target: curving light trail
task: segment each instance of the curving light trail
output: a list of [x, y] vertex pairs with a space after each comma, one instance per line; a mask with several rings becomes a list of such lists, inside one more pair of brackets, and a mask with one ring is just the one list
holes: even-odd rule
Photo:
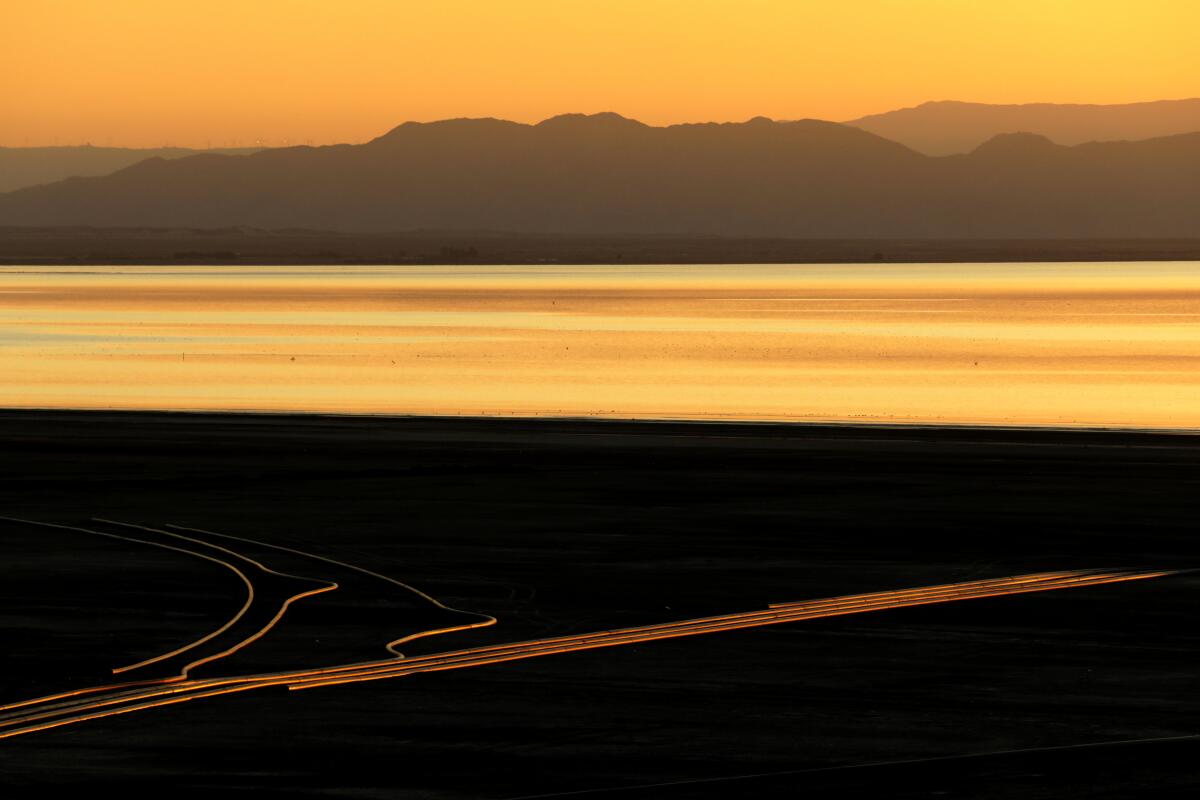
[[[220, 552], [264, 574], [314, 584], [316, 588], [291, 595], [282, 602], [274, 615], [265, 624], [224, 649], [185, 663], [177, 674], [164, 677], [89, 687], [0, 706], [0, 712], [35, 704], [43, 705], [51, 701], [141, 686], [154, 686], [185, 681], [195, 668], [231, 655], [265, 636], [282, 618], [291, 604], [301, 599], [337, 589], [336, 583], [276, 571], [253, 559], [229, 549], [178, 533], [126, 523], [97, 519], [101, 523], [168, 536]], [[140, 538], [87, 528], [6, 517], [0, 517], [4, 521], [83, 533], [158, 547], [193, 556], [218, 564], [234, 572], [247, 587], [246, 599], [237, 613], [219, 628], [202, 637], [166, 653], [112, 669], [114, 675], [128, 672], [162, 662], [205, 645], [230, 630], [245, 618], [260, 598], [250, 577], [230, 561], [194, 550]]]
[[108, 538], [144, 544], [180, 553], [214, 563], [233, 572], [246, 587], [246, 598], [240, 609], [224, 624], [206, 635], [167, 653], [127, 666], [114, 668], [114, 674], [134, 669], [162, 660], [198, 647], [210, 641], [233, 627], [250, 609], [253, 604], [255, 593], [253, 584], [244, 572], [225, 560], [184, 548], [153, 541], [72, 526], [0, 516], [0, 520], [22, 524], [91, 534]]
[[[852, 595], [815, 600], [772, 604], [767, 609], [497, 645], [483, 646], [408, 658], [395, 649], [400, 644], [420, 637], [493, 625], [496, 619], [482, 614], [477, 622], [413, 634], [387, 644], [395, 658], [329, 667], [207, 679], [191, 679], [185, 674], [171, 679], [88, 688], [0, 706], [0, 739], [107, 717], [272, 686], [283, 686], [296, 690], [393, 678], [419, 673], [452, 670], [565, 653], [891, 609], [1147, 579], [1169, 575], [1172, 571], [1104, 570], [1068, 570]], [[332, 583], [288, 599], [267, 626], [229, 650], [187, 666], [215, 660], [260, 638], [281, 619], [290, 603], [303, 597], [338, 588]], [[346, 563], [284, 547], [243, 540], [351, 569], [417, 591], [393, 579]], [[180, 534], [169, 534], [196, 544], [211, 547], [265, 568], [235, 551]], [[170, 525], [177, 530], [238, 540], [231, 536]], [[453, 611], [426, 594], [416, 592], [439, 607]]]
[[410, 585], [376, 572], [352, 564], [288, 547], [206, 530], [168, 524], [169, 528], [244, 542], [302, 556], [306, 558], [331, 564], [379, 579], [400, 587], [420, 597], [440, 609], [456, 613], [477, 617], [479, 621], [417, 632], [390, 642], [384, 647], [397, 658], [405, 658], [404, 654], [395, 649], [400, 645], [421, 638], [487, 627], [497, 623], [497, 619], [490, 615], [453, 608], [444, 604], [435, 598]]
[[[292, 603], [304, 598], [338, 589], [337, 583], [282, 572], [269, 568], [259, 561], [227, 548], [176, 532], [97, 518], [95, 521], [115, 526], [164, 535], [218, 551], [247, 564], [266, 574], [309, 583], [318, 584], [316, 588], [295, 594], [285, 599], [274, 616], [262, 627], [251, 635], [216, 653], [192, 661], [181, 667], [180, 676], [185, 678], [197, 667], [233, 654], [259, 639], [278, 623]], [[194, 644], [189, 646], [127, 666], [115, 668], [113, 672], [117, 674], [162, 661], [194, 647]], [[251, 584], [249, 598], [239, 617], [250, 608], [255, 599], [254, 588]], [[96, 533], [89, 529], [76, 529]]]

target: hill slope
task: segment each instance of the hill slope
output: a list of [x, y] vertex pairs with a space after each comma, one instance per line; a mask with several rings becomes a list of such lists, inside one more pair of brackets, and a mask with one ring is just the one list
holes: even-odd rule
[[845, 123], [898, 142], [928, 155], [945, 155], [969, 152], [995, 135], [1018, 132], [1034, 132], [1061, 144], [1071, 145], [1094, 141], [1137, 140], [1200, 131], [1200, 98], [1115, 105], [1047, 104], [997, 105], [950, 101], [925, 103], [919, 106], [865, 117]]
[[203, 153], [234, 154], [246, 154], [256, 152], [262, 148], [218, 149], [204, 151], [184, 148], [160, 148], [144, 149], [97, 147], [87, 145], [51, 147], [0, 147], [0, 192], [59, 181], [71, 177], [86, 177], [110, 174], [147, 158], [175, 159]]

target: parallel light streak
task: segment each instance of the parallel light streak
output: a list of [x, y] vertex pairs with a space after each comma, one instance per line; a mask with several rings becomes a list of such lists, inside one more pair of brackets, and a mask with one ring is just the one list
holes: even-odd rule
[[280, 545], [272, 544], [242, 537], [200, 529], [169, 524], [165, 526], [180, 531], [186, 531], [238, 541], [290, 553], [358, 572], [400, 587], [418, 596], [438, 608], [443, 610], [477, 617], [479, 621], [417, 632], [390, 642], [384, 647], [399, 659], [405, 656], [395, 648], [402, 644], [421, 638], [487, 627], [497, 623], [496, 618], [486, 614], [456, 609], [445, 605], [435, 598], [410, 585], [376, 572], [345, 562]]
[[[193, 669], [231, 655], [263, 637], [280, 621], [291, 604], [301, 599], [337, 589], [337, 583], [299, 576], [270, 569], [258, 561], [235, 551], [178, 533], [127, 523], [98, 519], [97, 522], [164, 535], [222, 552], [236, 559], [250, 564], [264, 573], [317, 584], [317, 588], [293, 595], [284, 600], [277, 612], [265, 625], [223, 650], [194, 660], [184, 665], [176, 675], [159, 678], [90, 687], [0, 706], [0, 712], [35, 704], [44, 706], [51, 701], [95, 694], [108, 690], [120, 690], [140, 686], [154, 686], [185, 681]], [[112, 669], [115, 675], [155, 664], [197, 648], [229, 630], [247, 615], [257, 600], [254, 584], [247, 574], [229, 561], [192, 550], [143, 539], [87, 528], [6, 517], [0, 517], [3, 520], [22, 524], [66, 530], [154, 546], [194, 556], [220, 565], [236, 573], [247, 588], [247, 598], [237, 613], [221, 627], [190, 643], [163, 654], [132, 664]], [[61, 703], [48, 707], [55, 708], [71, 704]]]
[[[667, 638], [670, 631], [678, 630], [680, 636], [704, 626], [732, 623], [740, 627], [751, 627], [761, 620], [766, 624], [772, 624], [786, 613], [769, 609], [759, 611], [743, 612], [669, 623], [641, 626], [536, 640], [537, 644], [558, 646], [602, 640], [612, 636], [630, 636], [647, 635], [653, 638]], [[941, 598], [947, 591], [959, 596], [954, 599], [966, 599], [964, 593], [969, 588], [992, 581], [925, 587], [900, 591], [847, 596], [789, 604], [791, 612], [807, 612], [856, 607], [861, 604], [869, 604], [877, 598], [895, 602], [903, 597]], [[401, 666], [391, 662], [383, 662], [327, 668], [326, 673], [364, 672], [379, 669], [402, 668], [442, 658], [452, 653], [445, 653], [406, 659]], [[460, 656], [489, 653], [516, 649], [525, 650], [532, 642], [520, 642], [453, 651], [453, 655]], [[1020, 584], [1038, 580], [1051, 580], [1040, 576], [997, 579], [1004, 583]], [[1070, 573], [1071, 578], [1080, 573]]]
[[575, 637], [541, 640], [496, 648], [491, 653], [474, 650], [454, 651], [394, 665], [340, 674], [331, 678], [313, 677], [288, 683], [290, 689], [301, 689], [402, 676], [414, 673], [483, 665], [547, 655], [771, 625], [804, 620], [954, 601], [1095, 585], [1158, 577], [1169, 573], [1164, 572], [1142, 573], [1110, 573], [1045, 582], [1030, 586], [1019, 583], [1001, 590], [944, 591], [926, 596], [912, 595], [900, 598], [875, 595], [876, 599], [864, 602], [855, 601], [831, 604], [819, 600], [809, 607], [706, 618], [686, 622], [619, 630]]
[[114, 674], [135, 669], [162, 660], [198, 647], [227, 631], [247, 613], [253, 604], [255, 594], [253, 585], [246, 574], [233, 565], [225, 561], [196, 551], [157, 542], [129, 537], [116, 534], [51, 523], [26, 520], [0, 516], [0, 520], [17, 523], [93, 534], [99, 536], [144, 544], [181, 553], [214, 563], [235, 573], [248, 590], [246, 599], [238, 612], [223, 625], [203, 637], [169, 652], [131, 665], [115, 668]]
[[[399, 663], [395, 659], [267, 675], [192, 682], [164, 689], [114, 693], [103, 699], [76, 700], [51, 706], [41, 715], [20, 715], [21, 721], [49, 718], [72, 708], [95, 708], [136, 699], [175, 694], [201, 687], [238, 682], [288, 686], [297, 689], [394, 677], [418, 672], [447, 669], [456, 664], [467, 666], [566, 652], [787, 622], [796, 620], [1006, 594], [1062, 588], [1085, 581], [1090, 584], [1130, 579], [1123, 573], [1068, 573], [1039, 574], [843, 597], [797, 603], [785, 611], [770, 610], [738, 613], [683, 621], [453, 651], [407, 659]], [[0, 728], [10, 723], [0, 716]]]
[[[294, 690], [385, 679], [420, 673], [465, 668], [563, 653], [815, 619], [914, 606], [1147, 579], [1172, 574], [1168, 571], [1130, 571], [1070, 570], [991, 579], [771, 605], [769, 609], [452, 651], [405, 659], [394, 647], [413, 638], [494, 624], [495, 619], [482, 614], [480, 622], [415, 634], [393, 641], [387, 646], [398, 658], [331, 667], [199, 680], [178, 678], [145, 687], [145, 682], [78, 690], [0, 707], [0, 738], [7, 738], [100, 718], [272, 686], [285, 686]], [[279, 621], [292, 601], [337, 587], [331, 585], [290, 598], [266, 627], [238, 646], [244, 646], [264, 634]], [[349, 568], [407, 587], [399, 582], [345, 563], [277, 546], [265, 545]], [[99, 696], [79, 697], [104, 690], [112, 690]], [[208, 543], [178, 535], [199, 544]]]
[[[178, 533], [159, 529], [96, 518], [97, 522], [156, 533], [190, 542], [222, 552], [252, 565], [265, 573], [292, 579], [320, 584], [317, 588], [296, 594], [286, 599], [272, 619], [257, 632], [224, 650], [188, 663], [181, 670], [180, 675], [186, 678], [193, 669], [232, 654], [258, 640], [277, 624], [292, 603], [301, 599], [337, 589], [338, 583], [299, 576], [270, 569], [256, 560], [227, 548]], [[124, 667], [117, 668], [112, 671], [117, 674], [168, 658], [183, 649]], [[250, 594], [242, 614], [251, 606], [255, 598], [254, 586], [250, 584]], [[236, 570], [232, 565], [226, 565]]]

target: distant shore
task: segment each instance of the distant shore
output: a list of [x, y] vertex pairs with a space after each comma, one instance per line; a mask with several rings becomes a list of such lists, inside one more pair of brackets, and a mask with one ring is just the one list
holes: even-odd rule
[[423, 440], [431, 438], [457, 440], [464, 437], [497, 442], [535, 442], [575, 437], [653, 440], [657, 446], [692, 439], [714, 446], [738, 442], [737, 447], [788, 443], [801, 446], [807, 441], [838, 447], [948, 444], [975, 447], [1010, 446], [1081, 448], [1162, 446], [1194, 451], [1200, 447], [1200, 433], [1193, 430], [967, 424], [799, 421], [715, 420], [443, 415], [372, 414], [266, 411], [210, 411], [51, 409], [0, 408], [0, 428], [20, 439], [25, 431], [52, 430], [61, 425], [87, 425], [103, 432], [126, 427], [132, 436], [134, 429], [202, 432], [206, 430], [277, 432], [281, 435], [319, 430], [325, 435], [359, 437], [385, 432], [389, 438]]
[[303, 230], [218, 229], [30, 228], [0, 226], [0, 265], [74, 266], [176, 264], [187, 265], [347, 265], [392, 264], [519, 265], [552, 263], [575, 264], [688, 264], [1034, 262], [1181, 261], [1200, 260], [1200, 239], [997, 240], [993, 239], [803, 239], [682, 236], [677, 235], [610, 237], [571, 235], [531, 235], [490, 232], [422, 231], [385, 234], [361, 234]]

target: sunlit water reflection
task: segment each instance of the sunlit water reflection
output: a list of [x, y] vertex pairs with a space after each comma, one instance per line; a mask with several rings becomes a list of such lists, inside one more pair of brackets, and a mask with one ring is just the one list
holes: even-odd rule
[[0, 268], [0, 403], [7, 407], [299, 410], [328, 412], [888, 421], [1200, 428], [1200, 264], [1196, 263], [530, 267], [224, 267]]

